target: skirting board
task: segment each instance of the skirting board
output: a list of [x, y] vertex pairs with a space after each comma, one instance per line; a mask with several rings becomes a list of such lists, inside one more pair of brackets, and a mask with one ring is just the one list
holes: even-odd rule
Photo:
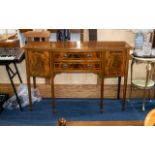
[[[58, 98], [99, 98], [100, 96], [100, 89], [99, 85], [55, 85], [55, 97]], [[107, 98], [117, 98], [117, 85], [105, 85], [104, 88], [104, 97]], [[50, 85], [46, 84], [38, 84], [37, 87], [39, 90], [42, 97], [51, 97], [51, 90]], [[0, 84], [0, 93], [8, 93], [11, 95], [13, 95], [13, 90], [10, 84]], [[131, 98], [142, 98], [143, 96], [143, 91], [138, 89], [134, 89], [132, 94]], [[127, 88], [127, 93], [126, 97], [129, 98], [130, 86], [129, 84]], [[122, 87], [121, 90], [120, 97], [122, 97]], [[153, 92], [152, 90], [151, 97], [153, 97]], [[18, 85], [15, 86], [18, 87]]]

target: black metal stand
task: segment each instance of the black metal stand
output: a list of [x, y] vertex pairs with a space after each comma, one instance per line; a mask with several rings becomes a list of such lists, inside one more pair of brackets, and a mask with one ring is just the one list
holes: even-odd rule
[[17, 67], [16, 63], [12, 63], [14, 64], [15, 72], [13, 71], [9, 65], [11, 64], [5, 64], [7, 73], [8, 73], [9, 78], [14, 92], [16, 97], [21, 111], [23, 110], [21, 104], [20, 99], [19, 99], [15, 85], [13, 81], [13, 78], [17, 75], [19, 80], [21, 84], [23, 83], [20, 75]]

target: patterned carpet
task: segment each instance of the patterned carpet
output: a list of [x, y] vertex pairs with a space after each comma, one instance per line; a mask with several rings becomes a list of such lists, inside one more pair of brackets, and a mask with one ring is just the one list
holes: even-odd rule
[[63, 117], [68, 121], [113, 121], [118, 120], [116, 121], [123, 120], [144, 120], [145, 117], [148, 112], [149, 111], [155, 107], [155, 101], [149, 102], [149, 100], [146, 104], [146, 110], [145, 112], [141, 111], [142, 100], [138, 99], [129, 101], [127, 99], [126, 106], [126, 110], [124, 111], [121, 110], [121, 105], [122, 101], [121, 100], [109, 99], [105, 99], [104, 102], [104, 112], [100, 114], [99, 104], [99, 100], [97, 99], [57, 99], [56, 102], [56, 113], [52, 114], [51, 100], [49, 99], [44, 99], [40, 102], [36, 103], [33, 104], [33, 110], [31, 111], [30, 112], [28, 107], [25, 107], [23, 112], [22, 113], [19, 109], [13, 110], [8, 110], [6, 109], [1, 113], [0, 118], [0, 125], [3, 126], [52, 126], [56, 125], [58, 119], [62, 117]]

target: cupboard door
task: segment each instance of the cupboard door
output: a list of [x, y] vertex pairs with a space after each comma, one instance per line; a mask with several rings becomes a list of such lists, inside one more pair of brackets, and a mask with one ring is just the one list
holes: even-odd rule
[[123, 76], [124, 76], [125, 72], [125, 61], [126, 57], [125, 56], [125, 52], [122, 50], [115, 50], [113, 51], [106, 51], [104, 63], [104, 73], [105, 77]]
[[28, 59], [30, 74], [30, 76], [39, 77], [50, 77], [50, 55], [49, 51], [28, 51]]

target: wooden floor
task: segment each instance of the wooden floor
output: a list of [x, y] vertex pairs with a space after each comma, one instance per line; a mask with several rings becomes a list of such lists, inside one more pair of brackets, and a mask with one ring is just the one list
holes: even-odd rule
[[[98, 85], [69, 85], [65, 84], [67, 85], [55, 85], [55, 94], [56, 98], [99, 98], [100, 96], [100, 86]], [[104, 97], [107, 98], [117, 98], [117, 85], [105, 85], [104, 88]], [[42, 97], [51, 97], [51, 90], [50, 85], [44, 84], [38, 84], [37, 87], [39, 90]], [[13, 90], [10, 84], [0, 84], [0, 93], [5, 92], [10, 93], [8, 94], [13, 95]], [[131, 97], [134, 98], [142, 98], [143, 94], [143, 91], [138, 89], [134, 90]], [[130, 90], [130, 85], [128, 85], [127, 90], [127, 94], [126, 96], [128, 99]], [[122, 97], [122, 92], [121, 90], [120, 97]], [[17, 87], [19, 86], [17, 85], [16, 85]], [[152, 95], [153, 97], [153, 92]]]
[[66, 126], [143, 126], [144, 124], [144, 122], [142, 121], [68, 121], [67, 123], [66, 121]]

